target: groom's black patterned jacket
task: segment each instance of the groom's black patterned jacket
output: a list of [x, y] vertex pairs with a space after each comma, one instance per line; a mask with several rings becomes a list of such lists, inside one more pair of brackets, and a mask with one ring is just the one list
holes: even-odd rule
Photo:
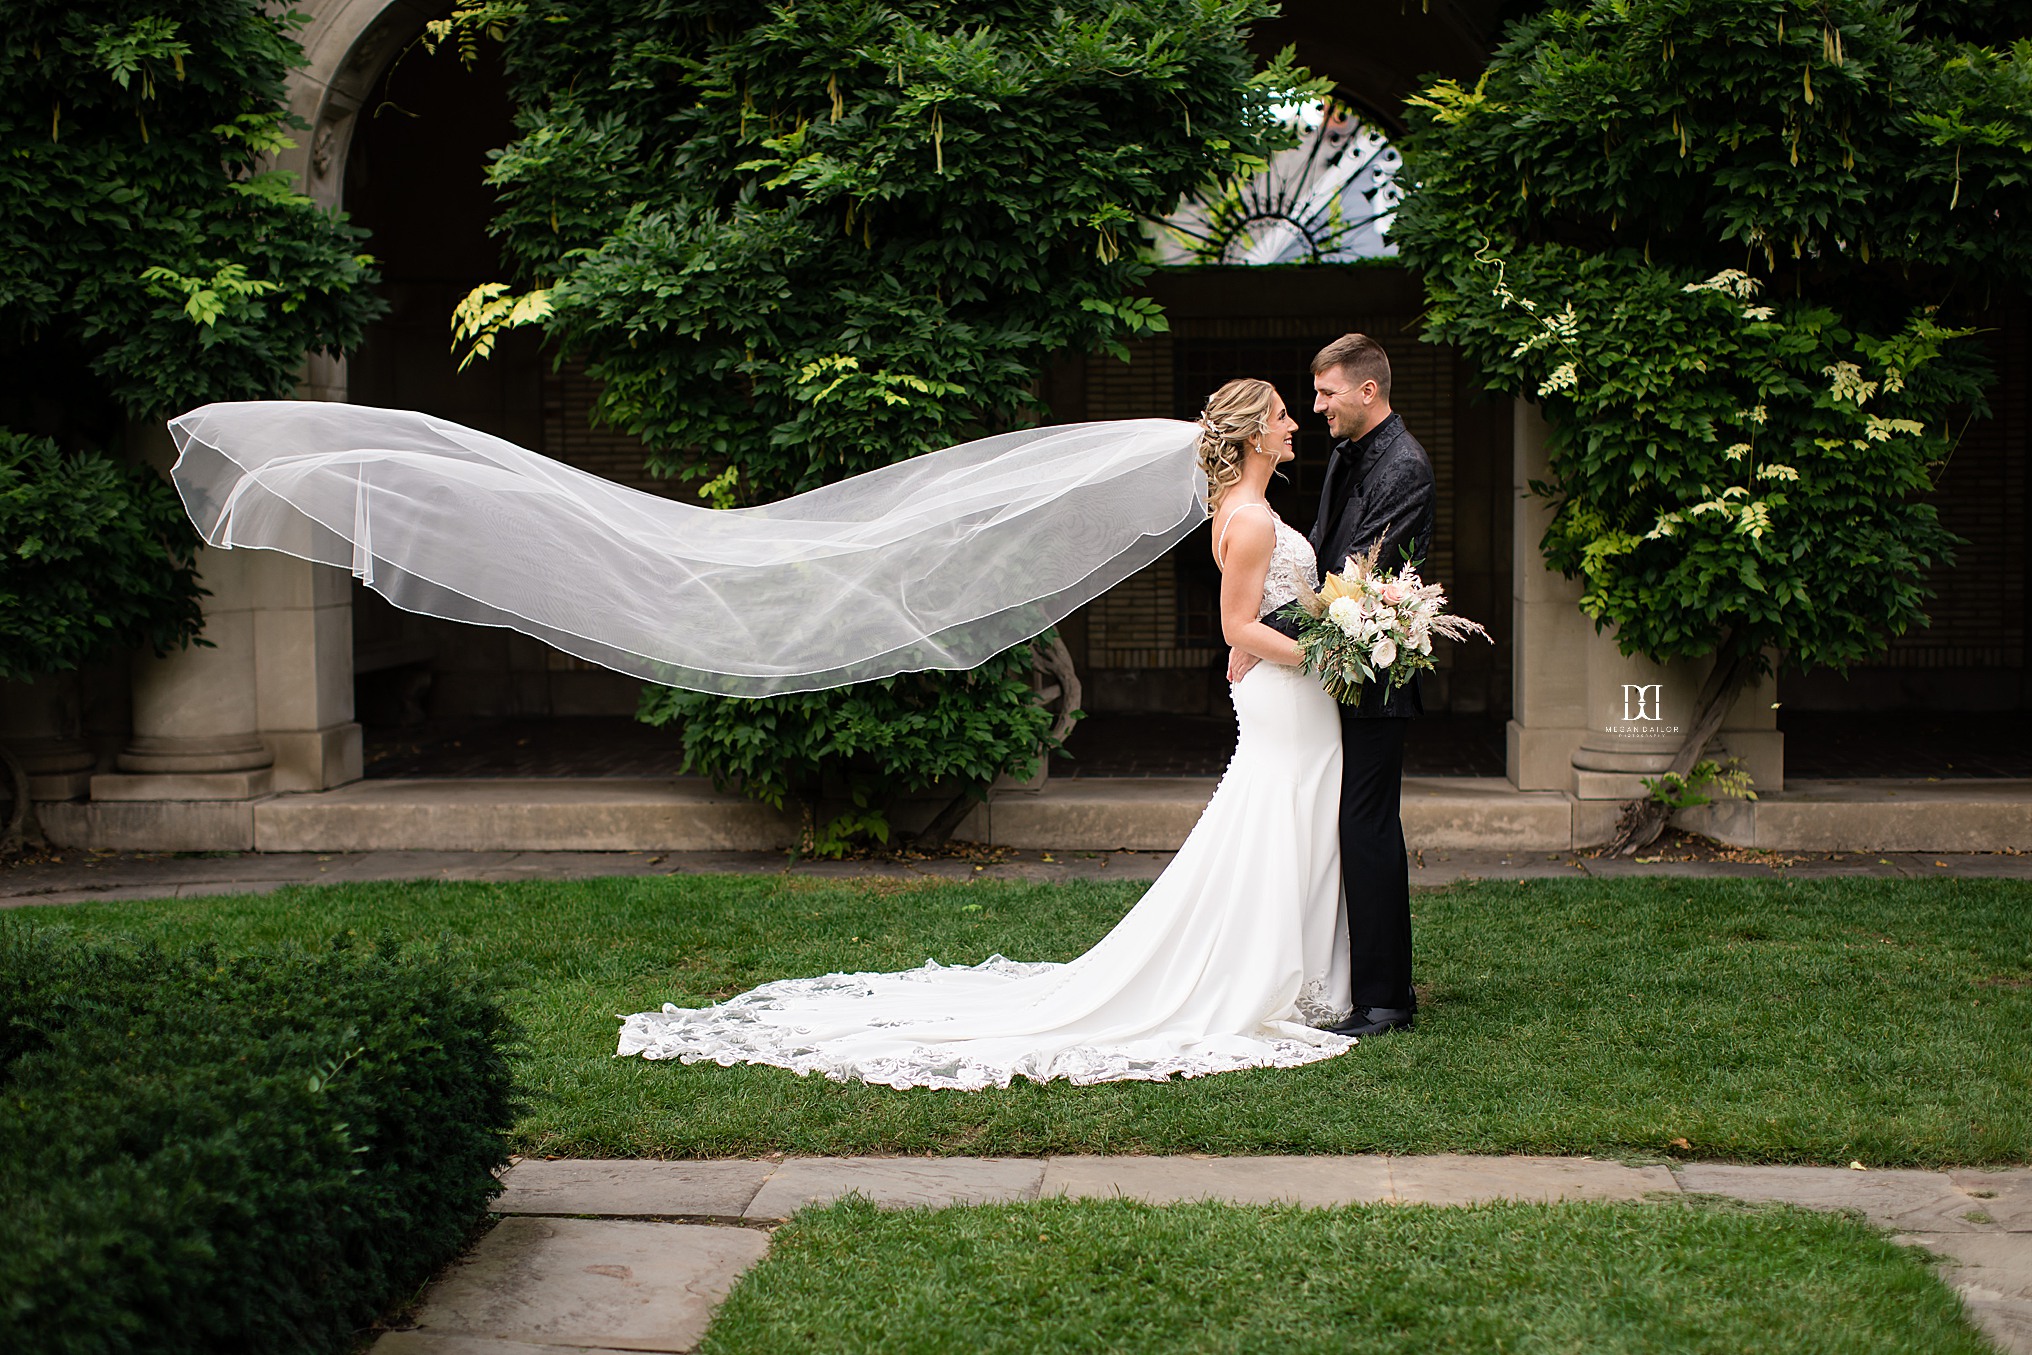
[[[1348, 556], [1365, 554], [1381, 539], [1381, 566], [1391, 572], [1402, 565], [1407, 551], [1422, 569], [1434, 540], [1435, 482], [1427, 454], [1394, 412], [1359, 438], [1337, 444], [1330, 460], [1318, 515], [1309, 538], [1323, 573], [1344, 571]], [[1402, 717], [1423, 714], [1417, 678], [1379, 700], [1372, 686], [1358, 705], [1343, 708], [1344, 717]], [[1288, 632], [1295, 627], [1273, 621], [1278, 629]]]

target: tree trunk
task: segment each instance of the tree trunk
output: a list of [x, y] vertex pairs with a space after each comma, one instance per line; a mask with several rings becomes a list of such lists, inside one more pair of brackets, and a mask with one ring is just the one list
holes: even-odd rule
[[27, 773], [18, 759], [6, 747], [0, 747], [0, 852], [10, 851], [21, 844], [25, 837], [24, 832], [31, 806]]
[[[1702, 757], [1737, 697], [1755, 675], [1755, 666], [1748, 656], [1739, 654], [1717, 660], [1696, 702], [1694, 721], [1667, 772], [1685, 778]], [[1617, 833], [1603, 854], [1630, 856], [1656, 840], [1668, 824], [1673, 808], [1653, 797], [1625, 802]]]
[[988, 785], [980, 783], [973, 783], [946, 804], [926, 827], [911, 839], [911, 845], [920, 848], [934, 848], [944, 846], [974, 806], [986, 798]]

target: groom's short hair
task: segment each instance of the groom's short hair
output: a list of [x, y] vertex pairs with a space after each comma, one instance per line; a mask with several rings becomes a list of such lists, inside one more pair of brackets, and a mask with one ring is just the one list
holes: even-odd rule
[[1391, 370], [1389, 361], [1382, 347], [1373, 339], [1361, 333], [1348, 333], [1331, 342], [1321, 349], [1312, 361], [1312, 375], [1317, 376], [1337, 367], [1344, 371], [1356, 386], [1371, 379], [1376, 382], [1380, 399], [1388, 403], [1391, 390]]

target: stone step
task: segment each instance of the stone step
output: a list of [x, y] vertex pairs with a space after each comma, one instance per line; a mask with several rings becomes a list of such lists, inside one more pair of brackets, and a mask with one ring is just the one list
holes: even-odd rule
[[1679, 825], [1730, 845], [1780, 851], [1910, 851], [1931, 852], [2032, 850], [2032, 781], [2017, 779], [1897, 779], [1805, 780], [1789, 777], [1786, 790], [1751, 801], [1725, 801], [1680, 812]]
[[[234, 801], [84, 802], [40, 807], [44, 831], [59, 846], [146, 850], [257, 850], [266, 852], [463, 851], [780, 851], [796, 844], [797, 816], [714, 791], [702, 778], [370, 779], [331, 790]], [[2032, 780], [1792, 781], [1784, 792], [1682, 811], [1679, 824], [1732, 845], [1771, 851], [1987, 852], [2032, 850]], [[1213, 778], [1059, 778], [1034, 791], [1000, 792], [961, 823], [957, 838], [1023, 849], [1173, 851], [1184, 841], [1216, 787]], [[1404, 781], [1403, 822], [1410, 849], [1561, 852], [1601, 844], [1612, 833], [1620, 805], [1551, 791], [1517, 791], [1503, 778], [1431, 777]], [[896, 822], [907, 829], [930, 819], [935, 804], [903, 805]]]

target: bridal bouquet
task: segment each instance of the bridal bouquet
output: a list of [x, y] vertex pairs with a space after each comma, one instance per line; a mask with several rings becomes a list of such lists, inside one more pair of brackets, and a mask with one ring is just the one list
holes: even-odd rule
[[1432, 641], [1435, 636], [1458, 641], [1477, 634], [1491, 638], [1481, 625], [1443, 611], [1446, 600], [1443, 585], [1425, 583], [1409, 562], [1394, 575], [1385, 574], [1379, 565], [1380, 543], [1365, 556], [1349, 556], [1344, 574], [1329, 574], [1317, 593], [1307, 589], [1281, 613], [1299, 623], [1296, 639], [1305, 671], [1318, 674], [1327, 692], [1344, 705], [1359, 702], [1364, 684], [1381, 683], [1386, 693], [1404, 685], [1414, 673], [1433, 668]]

